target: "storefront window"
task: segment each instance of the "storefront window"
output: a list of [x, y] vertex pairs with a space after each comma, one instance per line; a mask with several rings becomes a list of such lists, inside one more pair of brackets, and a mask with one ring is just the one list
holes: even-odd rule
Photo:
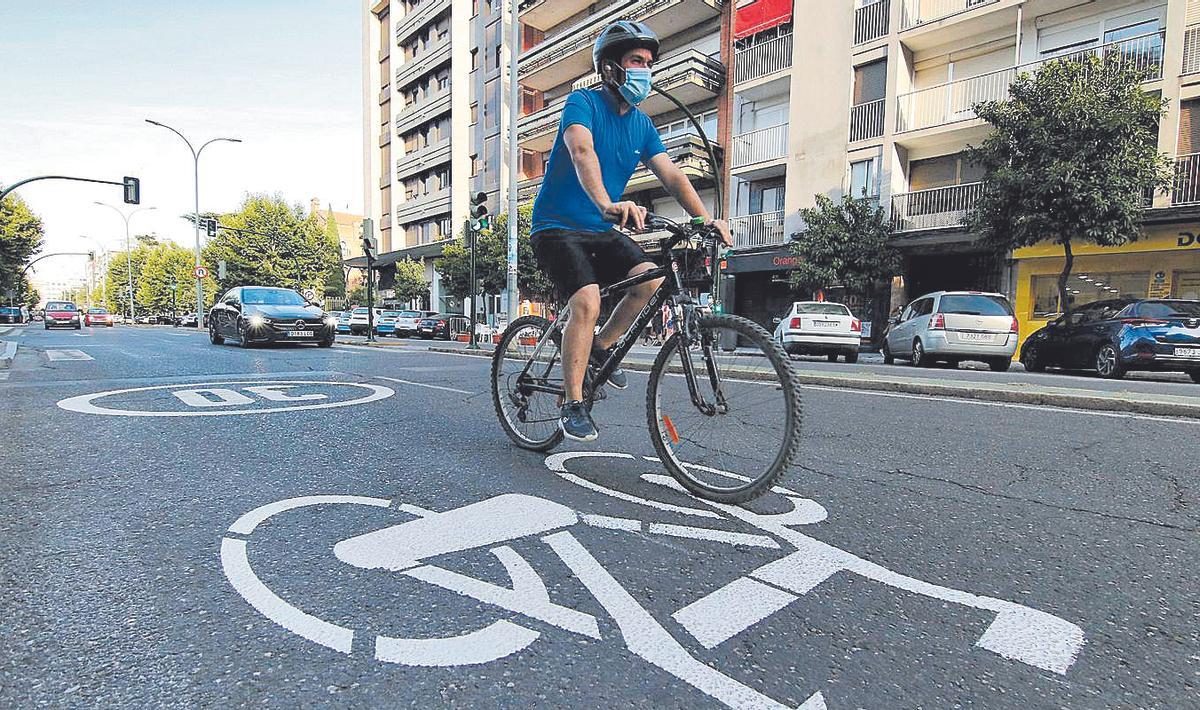
[[[1130, 273], [1082, 273], [1072, 274], [1068, 286], [1068, 293], [1072, 307], [1077, 307], [1093, 302], [1122, 297], [1133, 298], [1146, 298], [1148, 290], [1150, 277], [1149, 272], [1134, 272]], [[1035, 276], [1032, 283], [1034, 301], [1033, 318], [1049, 318], [1064, 311], [1059, 305], [1058, 280], [1057, 275]]]
[[1180, 299], [1200, 300], [1200, 271], [1192, 272], [1175, 272], [1172, 287], [1172, 297]]

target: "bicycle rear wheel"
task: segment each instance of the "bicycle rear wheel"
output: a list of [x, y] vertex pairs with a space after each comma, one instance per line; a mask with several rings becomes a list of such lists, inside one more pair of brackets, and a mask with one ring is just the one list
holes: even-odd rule
[[[744, 318], [729, 315], [699, 316], [694, 341], [685, 343], [678, 332], [663, 346], [651, 370], [647, 398], [647, 414], [653, 444], [664, 466], [680, 484], [696, 496], [722, 503], [742, 503], [766, 492], [784, 473], [800, 453], [801, 400], [794, 373], [783, 350], [762, 327]], [[683, 365], [683, 357], [691, 358], [698, 398], [712, 407], [707, 412], [694, 402]]]
[[550, 321], [538, 316], [525, 316], [515, 320], [505, 331], [493, 354], [492, 367], [492, 385], [493, 403], [501, 425], [508, 436], [520, 447], [535, 451], [548, 451], [560, 443], [564, 436], [558, 425], [561, 404], [557, 395], [537, 388], [563, 387], [560, 349], [555, 339], [549, 340], [538, 352], [537, 345], [550, 328]]

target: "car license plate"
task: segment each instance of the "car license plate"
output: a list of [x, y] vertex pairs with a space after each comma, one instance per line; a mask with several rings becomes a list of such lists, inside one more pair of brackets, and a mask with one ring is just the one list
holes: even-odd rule
[[974, 333], [968, 332], [966, 333], [960, 333], [959, 336], [961, 340], [975, 342], [993, 342], [993, 335], [988, 333]]
[[812, 323], [815, 328], [821, 328], [826, 329], [835, 328], [839, 325], [837, 321], [815, 321], [815, 319]]
[[1200, 360], [1200, 348], [1178, 347], [1174, 347], [1174, 355], [1177, 357]]
[[287, 333], [288, 337], [313, 337], [315, 331], [307, 330], [294, 330]]

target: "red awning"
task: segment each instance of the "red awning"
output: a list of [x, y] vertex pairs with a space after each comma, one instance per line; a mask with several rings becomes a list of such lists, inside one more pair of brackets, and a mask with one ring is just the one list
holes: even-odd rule
[[793, 8], [793, 0], [756, 0], [735, 10], [734, 33], [735, 39], [740, 39], [791, 21]]

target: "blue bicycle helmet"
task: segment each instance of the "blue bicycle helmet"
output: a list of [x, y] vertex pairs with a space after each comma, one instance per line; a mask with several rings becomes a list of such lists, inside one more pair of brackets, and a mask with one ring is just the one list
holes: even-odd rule
[[618, 62], [625, 53], [636, 48], [645, 48], [650, 50], [655, 61], [658, 57], [660, 44], [656, 33], [643, 22], [620, 20], [609, 24], [597, 38], [593, 51], [593, 65], [596, 72], [601, 73], [602, 62], [607, 58]]

